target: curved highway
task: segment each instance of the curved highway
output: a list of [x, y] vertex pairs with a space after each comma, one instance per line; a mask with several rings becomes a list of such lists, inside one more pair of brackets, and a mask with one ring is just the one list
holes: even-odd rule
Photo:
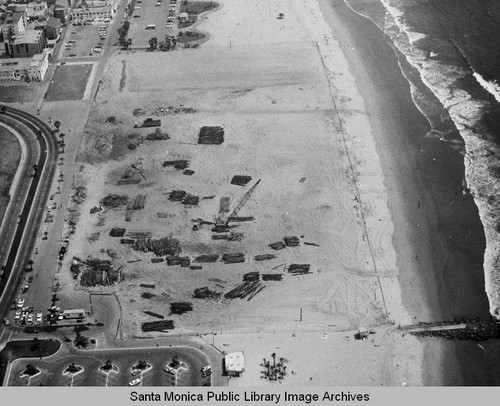
[[[19, 109], [11, 107], [5, 107], [5, 111], [0, 114], [0, 119], [8, 125], [13, 120], [28, 128], [39, 144], [39, 154], [37, 163], [39, 176], [29, 178], [31, 180], [28, 190], [24, 192], [26, 196], [24, 200], [22, 196], [18, 199], [24, 202], [16, 227], [5, 227], [4, 232], [11, 234], [2, 236], [2, 241], [9, 245], [0, 259], [2, 264], [7, 268], [3, 278], [0, 282], [0, 308], [2, 316], [9, 308], [9, 304], [14, 299], [16, 292], [16, 286], [20, 272], [25, 268], [27, 262], [30, 258], [42, 219], [44, 207], [48, 198], [57, 163], [57, 141], [49, 125], [36, 116]], [[25, 187], [21, 179], [17, 189]], [[5, 217], [4, 221], [13, 221], [17, 220]], [[22, 169], [29, 172], [31, 168]], [[28, 179], [25, 174], [24, 180]]]

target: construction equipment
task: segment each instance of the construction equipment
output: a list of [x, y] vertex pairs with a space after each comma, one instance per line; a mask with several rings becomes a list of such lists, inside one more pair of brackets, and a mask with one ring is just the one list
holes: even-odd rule
[[230, 218], [235, 218], [239, 212], [250, 198], [253, 193], [260, 182], [261, 180], [260, 178], [245, 194], [233, 210], [229, 215], [225, 215], [223, 212], [216, 220], [216, 226], [219, 225], [223, 225], [227, 226], [227, 224]]

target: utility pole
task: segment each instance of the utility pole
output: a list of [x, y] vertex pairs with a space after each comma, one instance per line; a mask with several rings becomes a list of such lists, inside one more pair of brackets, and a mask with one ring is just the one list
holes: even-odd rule
[[300, 322], [302, 322], [302, 320], [303, 316], [302, 318], [303, 314], [302, 307], [300, 309]]

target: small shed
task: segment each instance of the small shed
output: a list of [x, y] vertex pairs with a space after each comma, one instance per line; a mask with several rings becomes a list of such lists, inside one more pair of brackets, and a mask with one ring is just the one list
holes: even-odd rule
[[179, 19], [181, 22], [185, 22], [189, 21], [189, 16], [187, 12], [181, 12], [179, 15]]
[[363, 340], [369, 337], [369, 332], [367, 328], [365, 327], [360, 327], [359, 326], [358, 331], [355, 335], [355, 338], [359, 340]]
[[244, 355], [243, 351], [237, 351], [231, 352], [226, 354], [224, 359], [225, 371], [227, 375], [231, 376], [235, 376], [239, 377], [245, 370], [244, 361]]

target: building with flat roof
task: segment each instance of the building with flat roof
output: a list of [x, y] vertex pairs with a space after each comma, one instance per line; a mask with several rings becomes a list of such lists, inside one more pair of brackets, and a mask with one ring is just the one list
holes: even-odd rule
[[231, 352], [226, 354], [224, 360], [225, 371], [227, 375], [232, 376], [239, 376], [245, 371], [244, 360], [244, 355], [243, 351], [237, 351]]
[[117, 6], [116, 1], [81, 1], [77, 6], [73, 8], [72, 15], [73, 20], [77, 20], [84, 21], [88, 20], [105, 19], [109, 19], [113, 18], [116, 12]]
[[59, 34], [59, 30], [61, 26], [61, 23], [59, 19], [54, 17], [49, 17], [46, 22], [45, 24], [45, 28], [47, 39], [52, 40], [57, 38]]
[[41, 54], [37, 54], [32, 57], [29, 69], [29, 77], [31, 81], [36, 81], [41, 82], [44, 78], [49, 66], [49, 58], [50, 54], [49, 50], [44, 50]]
[[14, 58], [10, 59], [4, 59], [0, 60], [0, 83], [25, 80], [29, 77], [29, 70], [31, 62], [31, 59], [21, 58]]
[[38, 19], [44, 17], [48, 9], [47, 3], [45, 2], [31, 2], [27, 4], [26, 12], [26, 16], [28, 20], [29, 21], [33, 21]]
[[42, 53], [47, 44], [45, 33], [43, 30], [25, 30], [17, 35], [8, 43], [9, 51], [9, 55], [14, 58], [23, 57], [31, 57], [36, 54]]

